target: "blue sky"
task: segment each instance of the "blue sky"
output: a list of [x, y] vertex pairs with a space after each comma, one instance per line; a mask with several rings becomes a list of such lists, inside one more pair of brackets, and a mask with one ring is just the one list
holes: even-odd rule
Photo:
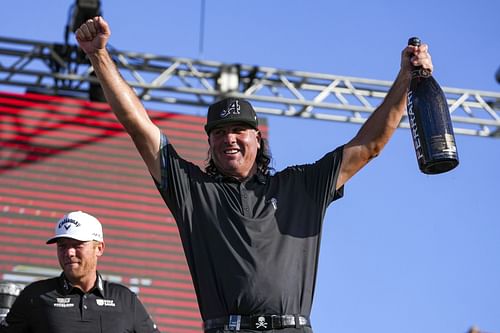
[[[382, 154], [347, 184], [344, 198], [331, 206], [326, 216], [312, 321], [316, 332], [465, 333], [473, 324], [487, 332], [500, 332], [500, 219], [498, 211], [500, 200], [500, 139], [474, 137], [460, 135], [456, 137], [461, 163], [457, 169], [443, 175], [425, 176], [418, 171], [409, 130], [399, 129]], [[442, 86], [499, 92], [500, 84], [495, 81], [494, 74], [500, 66], [500, 2], [495, 0], [459, 1], [336, 1], [260, 0], [252, 1], [206, 0], [206, 9], [203, 53], [199, 49], [200, 0], [145, 0], [140, 2], [117, 0], [102, 0], [103, 13], [112, 28], [111, 44], [117, 49], [166, 55], [280, 68], [393, 81], [399, 68], [400, 53], [409, 37], [416, 35], [429, 44], [435, 68], [434, 76]], [[270, 140], [277, 170], [289, 165], [312, 162], [353, 137], [360, 126], [322, 121], [270, 117]], [[48, 1], [18, 0], [2, 3], [3, 16], [0, 26], [1, 36], [46, 41], [62, 42], [70, 1], [54, 0]]]

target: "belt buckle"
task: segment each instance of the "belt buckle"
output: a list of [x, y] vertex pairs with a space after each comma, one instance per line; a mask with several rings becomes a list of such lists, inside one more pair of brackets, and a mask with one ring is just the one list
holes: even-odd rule
[[241, 315], [230, 315], [229, 318], [228, 328], [229, 330], [238, 331], [240, 330], [241, 320]]
[[256, 316], [253, 316], [251, 320], [252, 320], [252, 323], [253, 329], [258, 330], [270, 330], [274, 328], [281, 328], [281, 317], [277, 315], [260, 315]]

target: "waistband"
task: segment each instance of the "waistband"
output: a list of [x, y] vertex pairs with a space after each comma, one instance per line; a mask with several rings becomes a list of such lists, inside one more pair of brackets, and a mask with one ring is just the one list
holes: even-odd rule
[[212, 319], [204, 321], [204, 330], [216, 329], [220, 329], [238, 331], [242, 329], [263, 330], [267, 330], [289, 328], [293, 327], [297, 328], [304, 327], [311, 327], [310, 321], [308, 317], [300, 315], [271, 315], [268, 314], [264, 315], [254, 315], [250, 316], [234, 315]]

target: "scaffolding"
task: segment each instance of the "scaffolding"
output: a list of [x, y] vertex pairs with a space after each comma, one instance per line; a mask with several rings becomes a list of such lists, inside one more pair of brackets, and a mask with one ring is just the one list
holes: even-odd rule
[[[220, 96], [232, 96], [250, 100], [258, 113], [265, 114], [359, 124], [363, 124], [387, 94], [392, 82], [370, 79], [239, 64], [228, 64], [219, 62], [124, 51], [110, 49], [110, 54], [126, 80], [145, 104], [157, 105], [173, 104], [206, 110], [207, 106]], [[70, 96], [99, 100], [99, 84], [86, 57], [76, 45], [62, 44], [0, 37], [0, 86], [23, 87], [28, 91]], [[448, 102], [455, 133], [483, 137], [500, 137], [500, 93], [496, 92], [442, 87]], [[399, 126], [403, 128], [409, 128], [408, 118], [404, 117]]]

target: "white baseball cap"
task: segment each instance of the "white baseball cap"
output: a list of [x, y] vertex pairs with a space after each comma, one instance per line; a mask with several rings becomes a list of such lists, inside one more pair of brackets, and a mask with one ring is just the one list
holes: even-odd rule
[[46, 243], [49, 244], [55, 243], [60, 238], [70, 238], [81, 241], [88, 241], [93, 240], [102, 242], [103, 240], [102, 224], [94, 217], [81, 211], [75, 211], [67, 214], [56, 223], [55, 230], [55, 236], [49, 239]]

